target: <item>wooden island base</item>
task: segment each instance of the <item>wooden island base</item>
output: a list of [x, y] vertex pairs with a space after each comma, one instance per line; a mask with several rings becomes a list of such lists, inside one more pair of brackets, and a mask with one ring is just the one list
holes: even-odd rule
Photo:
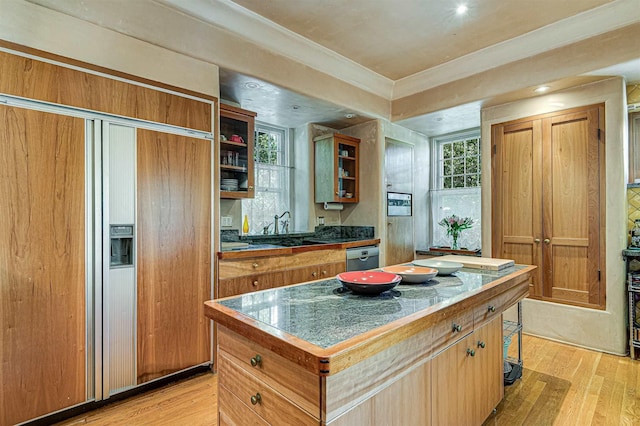
[[[521, 268], [491, 282], [420, 311], [331, 346], [323, 348], [287, 334], [276, 332], [250, 316], [213, 301], [206, 303], [207, 315], [218, 322], [219, 420], [220, 425], [405, 425], [480, 425], [503, 398], [502, 312], [526, 296], [531, 267]], [[291, 310], [281, 306], [281, 315]]]

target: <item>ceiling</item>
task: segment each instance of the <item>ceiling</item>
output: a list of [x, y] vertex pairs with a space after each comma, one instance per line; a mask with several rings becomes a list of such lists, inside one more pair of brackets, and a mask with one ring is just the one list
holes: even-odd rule
[[[612, 0], [536, 0], [526, 1], [484, 0], [324, 0], [320, 1], [308, 0], [295, 1], [289, 0], [232, 0], [237, 4], [297, 34], [337, 53], [383, 76], [395, 81], [463, 56], [517, 37], [545, 26], [607, 3]], [[456, 12], [457, 5], [467, 3], [468, 11], [458, 16]]]
[[[537, 32], [546, 32], [553, 37], [562, 37], [562, 23], [580, 14], [610, 3], [612, 0], [571, 0], [559, 2], [555, 0], [515, 1], [493, 0], [444, 1], [440, 0], [324, 0], [320, 2], [311, 0], [294, 1], [280, 0], [231, 0], [235, 4], [244, 8], [243, 13], [248, 13], [343, 56], [367, 69], [396, 82], [445, 66], [463, 58], [509, 44]], [[312, 121], [339, 129], [365, 121], [371, 118], [326, 102], [306, 97], [257, 79], [222, 69], [220, 77], [222, 96], [257, 112], [260, 119], [276, 124], [294, 127]], [[424, 115], [399, 121], [398, 124], [429, 136], [438, 135], [480, 126], [480, 110], [483, 105], [497, 104], [534, 96], [532, 88], [527, 87], [495, 98], [470, 103]], [[624, 76], [628, 81], [640, 81], [640, 59], [586, 74], [553, 82], [553, 90], [559, 90], [614, 75]], [[456, 7], [465, 2], [469, 11], [463, 15], [456, 15]]]
[[[26, 0], [34, 3], [152, 43], [158, 43], [157, 28], [162, 27], [167, 34], [162, 43], [172, 50], [189, 51], [191, 42], [205, 47], [200, 52], [217, 63], [215, 53], [206, 52], [207, 38], [193, 39], [199, 36], [212, 34], [201, 28], [199, 32], [190, 31], [195, 25], [214, 27], [273, 53], [268, 59], [286, 58], [306, 67], [333, 77], [391, 104], [398, 100], [471, 77], [475, 86], [483, 84], [477, 75], [597, 36], [609, 35], [611, 31], [640, 23], [638, 0], [321, 0], [137, 0]], [[333, 103], [330, 96], [309, 96], [307, 87], [299, 83], [295, 91], [287, 80], [297, 80], [295, 75], [266, 76], [247, 67], [244, 74], [220, 63], [220, 97], [258, 113], [258, 119], [271, 124], [294, 128], [313, 121], [339, 130], [375, 117]], [[454, 87], [452, 101], [441, 110], [403, 119], [398, 124], [430, 136], [480, 126], [480, 109], [484, 106], [535, 96], [532, 87], [526, 87], [528, 80], [519, 75], [507, 90], [470, 102], [455, 102], [458, 85]], [[605, 69], [589, 69], [588, 74], [568, 75], [557, 81], [548, 82], [554, 91], [614, 75], [623, 76], [629, 82], [640, 82], [640, 49], [635, 59], [627, 55], [624, 63], [608, 63]], [[194, 18], [190, 28], [178, 23], [178, 14]], [[464, 2], [468, 7], [466, 14], [458, 15], [454, 9]], [[259, 65], [270, 67], [270, 62]]]

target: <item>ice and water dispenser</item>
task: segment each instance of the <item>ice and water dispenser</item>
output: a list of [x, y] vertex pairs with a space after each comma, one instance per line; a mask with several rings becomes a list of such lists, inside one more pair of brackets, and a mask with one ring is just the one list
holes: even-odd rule
[[113, 268], [133, 266], [133, 255], [134, 225], [110, 225], [110, 267]]

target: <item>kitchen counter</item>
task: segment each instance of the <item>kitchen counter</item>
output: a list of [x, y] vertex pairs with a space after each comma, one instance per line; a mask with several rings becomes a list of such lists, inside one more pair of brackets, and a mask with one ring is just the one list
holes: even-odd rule
[[254, 257], [259, 257], [283, 255], [300, 253], [319, 250], [336, 249], [343, 249], [380, 244], [380, 239], [342, 239], [336, 240], [310, 241], [306, 244], [288, 247], [275, 244], [251, 244], [244, 248], [236, 248], [218, 252], [216, 256], [220, 259], [240, 259]]
[[[227, 405], [236, 400], [224, 392], [229, 392], [242, 399], [243, 391], [235, 388], [236, 374], [230, 375], [229, 370], [245, 369], [253, 383], [247, 392], [262, 389], [278, 390], [277, 394], [288, 401], [286, 412], [268, 410], [269, 403], [242, 404], [267, 423], [278, 424], [287, 416], [293, 416], [298, 424], [382, 424], [386, 422], [401, 424], [432, 416], [440, 423], [458, 424], [482, 422], [502, 397], [502, 312], [526, 296], [533, 266], [516, 265], [497, 272], [463, 268], [453, 276], [441, 277], [425, 284], [399, 286], [378, 296], [362, 296], [343, 290], [341, 283], [334, 278], [252, 293], [205, 303], [205, 314], [218, 324], [218, 352], [221, 393], [220, 417], [229, 416], [239, 407]], [[445, 369], [452, 378], [459, 376], [449, 368], [431, 368], [431, 363], [458, 362], [450, 359], [450, 355], [475, 353], [476, 339], [478, 344], [477, 372], [460, 372], [459, 381], [472, 374], [482, 374], [492, 392], [493, 396], [480, 412], [473, 412], [463, 419], [456, 417], [459, 410], [446, 411], [457, 402], [445, 403], [436, 388], [443, 385], [438, 377]], [[365, 414], [370, 408], [356, 409], [364, 404], [373, 404], [387, 392], [393, 393], [394, 383], [406, 382], [409, 398], [403, 402], [406, 412], [392, 414], [390, 419], [368, 419]], [[431, 385], [413, 389], [417, 371], [424, 376], [421, 380], [437, 380], [432, 393], [439, 395], [431, 411]], [[463, 387], [447, 394], [460, 399], [467, 389]], [[468, 397], [475, 398], [483, 393], [470, 390]], [[275, 365], [283, 366], [280, 372]]]

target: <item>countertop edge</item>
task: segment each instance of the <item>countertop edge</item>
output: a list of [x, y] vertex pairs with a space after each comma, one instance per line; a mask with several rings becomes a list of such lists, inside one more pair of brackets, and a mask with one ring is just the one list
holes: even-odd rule
[[230, 259], [240, 259], [294, 254], [312, 251], [334, 249], [344, 249], [379, 244], [381, 239], [368, 239], [362, 240], [336, 243], [329, 243], [286, 247], [252, 250], [240, 250], [217, 252], [217, 258], [221, 260]]
[[[529, 266], [507, 276], [503, 277], [464, 297], [459, 296], [450, 301], [446, 305], [438, 304], [362, 334], [325, 349], [319, 347], [282, 331], [277, 330], [213, 301], [205, 301], [205, 315], [216, 322], [282, 356], [319, 376], [325, 376], [337, 373], [430, 327], [436, 322], [451, 316], [528, 281], [535, 266]], [[523, 287], [522, 298], [526, 297], [528, 290], [528, 284]]]

